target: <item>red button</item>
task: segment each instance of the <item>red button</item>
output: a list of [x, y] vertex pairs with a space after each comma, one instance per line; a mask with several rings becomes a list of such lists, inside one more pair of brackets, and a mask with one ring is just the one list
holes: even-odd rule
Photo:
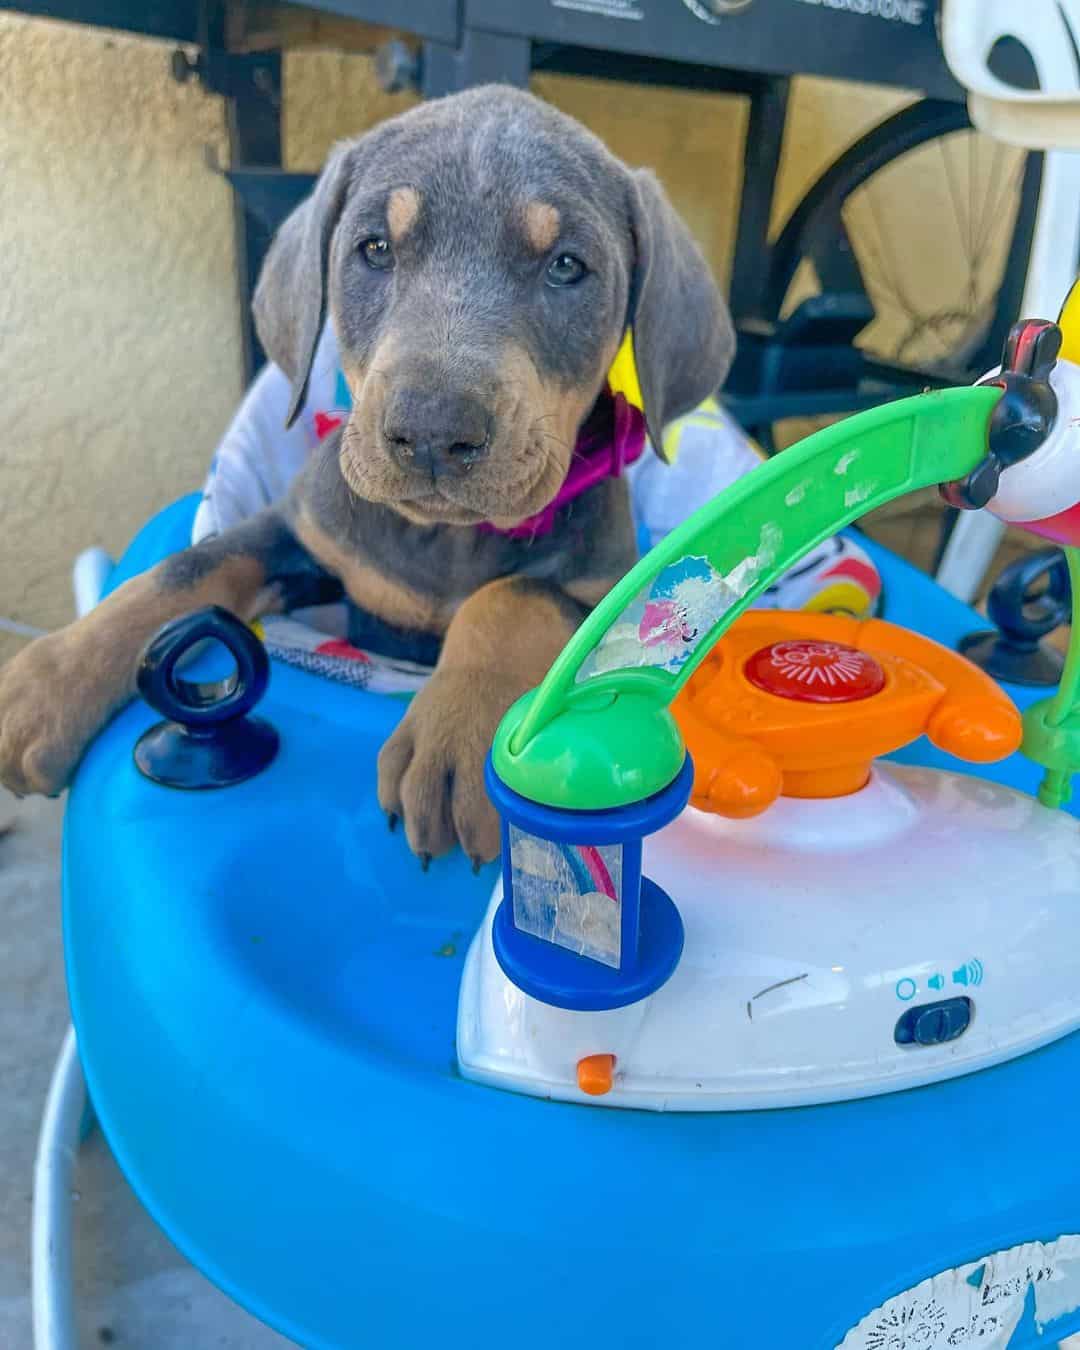
[[877, 694], [885, 687], [885, 674], [880, 665], [867, 653], [843, 644], [817, 640], [785, 640], [761, 649], [748, 659], [744, 668], [747, 679], [764, 692], [788, 699], [817, 703], [839, 703], [861, 700]]

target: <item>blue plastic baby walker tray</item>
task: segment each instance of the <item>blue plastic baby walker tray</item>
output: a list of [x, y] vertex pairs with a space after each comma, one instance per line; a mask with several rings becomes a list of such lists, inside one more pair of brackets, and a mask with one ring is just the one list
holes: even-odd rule
[[[135, 767], [131, 750], [156, 717], [140, 702], [117, 716], [86, 755], [69, 800], [64, 841], [64, 930], [71, 1005], [89, 1092], [111, 1149], [146, 1208], [180, 1249], [220, 1288], [283, 1334], [316, 1349], [515, 1346], [515, 1350], [636, 1350], [713, 1345], [739, 1350], [935, 1350], [939, 1346], [1044, 1346], [1079, 1327], [1080, 1173], [1069, 1147], [1069, 1121], [1080, 1105], [1080, 1036], [1074, 1033], [998, 1066], [917, 1089], [803, 1108], [720, 1112], [616, 1110], [544, 1100], [467, 1081], [459, 1071], [455, 1037], [463, 962], [498, 875], [454, 855], [422, 874], [400, 833], [389, 833], [375, 797], [374, 758], [404, 706], [276, 663], [259, 712], [279, 733], [278, 756], [256, 778], [214, 793], [175, 791], [148, 780]], [[984, 622], [902, 561], [867, 543], [885, 579], [886, 617], [952, 646]], [[112, 576], [113, 586], [187, 543], [195, 502], [186, 498], [146, 526]], [[1034, 792], [1039, 768], [1018, 755], [979, 771], [983, 778]], [[900, 756], [911, 764], [947, 762], [924, 741]], [[1040, 691], [1008, 688], [1022, 708]]]
[[[866, 1312], [923, 1279], [987, 1253], [1076, 1230], [1080, 1179], [1063, 1161], [1080, 1062], [1077, 1035], [995, 1070], [894, 1096], [780, 1112], [708, 1116], [605, 1112], [512, 1096], [461, 1081], [455, 1067], [454, 1032], [462, 958], [485, 905], [495, 868], [478, 877], [455, 855], [422, 879], [402, 839], [387, 832], [366, 767], [402, 711], [400, 705], [276, 665], [263, 710], [283, 736], [280, 758], [268, 772], [216, 799], [161, 790], [136, 773], [130, 748], [154, 717], [141, 703], [121, 714], [90, 751], [70, 797], [64, 836], [64, 926], [71, 1002], [88, 1089], [113, 1152], [149, 1212], [202, 1272], [255, 1314], [307, 1347], [513, 1344], [520, 1348], [717, 1344], [831, 1350]], [[981, 622], [911, 567], [869, 544], [885, 580], [889, 616], [952, 645]], [[114, 585], [186, 542], [195, 503], [186, 500], [149, 524], [120, 563]], [[1035, 1335], [1033, 1295], [1014, 1346], [1044, 1345], [1080, 1326], [1075, 1314]], [[1038, 769], [1018, 756], [985, 775], [1033, 791]], [[905, 757], [931, 763], [938, 756], [924, 741]], [[1022, 707], [1035, 691], [1009, 689]]]

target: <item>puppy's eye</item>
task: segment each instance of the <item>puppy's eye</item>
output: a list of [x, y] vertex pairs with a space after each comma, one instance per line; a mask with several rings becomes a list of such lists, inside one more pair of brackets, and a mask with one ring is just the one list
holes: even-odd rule
[[376, 270], [390, 270], [394, 265], [394, 255], [389, 241], [382, 237], [373, 237], [364, 241], [360, 246], [360, 252], [368, 266]]
[[546, 284], [555, 287], [562, 287], [576, 284], [584, 278], [588, 270], [583, 262], [573, 254], [564, 253], [559, 255], [550, 262], [546, 270], [545, 277]]

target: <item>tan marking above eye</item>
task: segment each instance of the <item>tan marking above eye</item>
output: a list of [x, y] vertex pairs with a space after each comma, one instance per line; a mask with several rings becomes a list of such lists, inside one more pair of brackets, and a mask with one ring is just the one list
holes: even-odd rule
[[387, 204], [387, 221], [392, 242], [397, 245], [409, 232], [416, 220], [419, 213], [421, 201], [420, 194], [413, 187], [398, 187], [391, 192]]
[[531, 247], [538, 253], [544, 253], [552, 247], [558, 238], [561, 225], [560, 214], [556, 207], [541, 201], [531, 201], [525, 208], [525, 233]]

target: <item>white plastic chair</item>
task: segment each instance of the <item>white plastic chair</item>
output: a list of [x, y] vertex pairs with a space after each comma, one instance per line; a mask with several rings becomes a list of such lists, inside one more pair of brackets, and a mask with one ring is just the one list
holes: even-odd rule
[[[1021, 317], [1054, 317], [1076, 278], [1080, 259], [1080, 71], [1075, 53], [1080, 42], [1080, 0], [945, 0], [941, 29], [944, 54], [955, 78], [968, 90], [969, 113], [976, 128], [1009, 143], [1046, 152]], [[1005, 527], [986, 511], [960, 515], [936, 575], [938, 582], [964, 602], [972, 602], [1003, 538]], [[1031, 55], [1041, 87], [1036, 91], [1019, 90], [997, 79], [988, 65], [996, 41], [1007, 36], [1020, 41]]]
[[[1077, 97], [1077, 45], [1080, 38], [1080, 0], [945, 0], [941, 21], [941, 39], [946, 60], [955, 78], [969, 92], [968, 105], [973, 125], [997, 139], [1031, 149], [1074, 149], [1080, 146], [1080, 102]], [[1039, 89], [1024, 91], [1006, 83], [993, 74], [989, 62], [996, 42], [1005, 37], [1015, 38], [1030, 52], [1038, 73]]]

